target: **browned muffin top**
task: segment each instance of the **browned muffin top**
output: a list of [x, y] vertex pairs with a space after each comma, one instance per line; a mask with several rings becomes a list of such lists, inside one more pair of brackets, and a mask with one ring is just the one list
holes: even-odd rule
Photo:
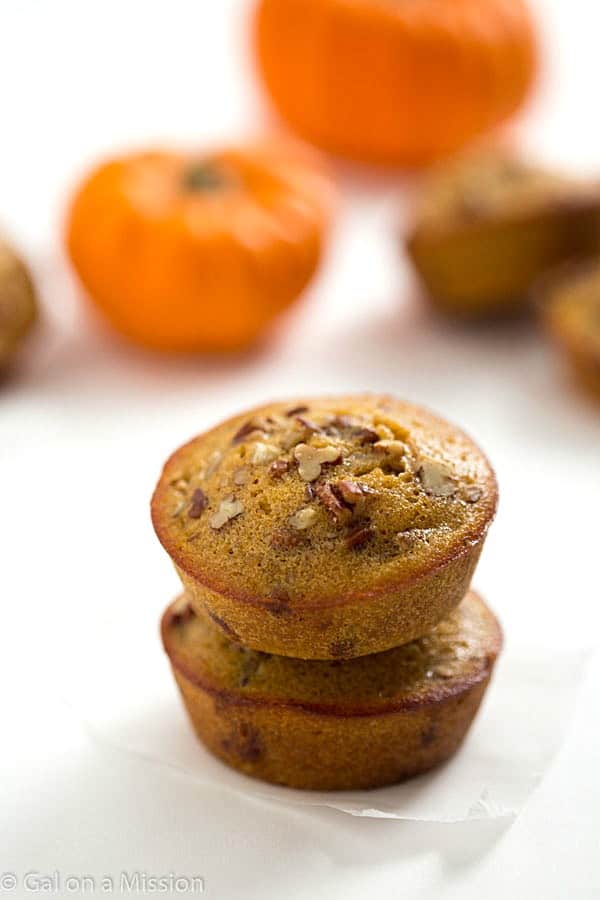
[[600, 361], [600, 263], [596, 263], [574, 269], [558, 279], [549, 289], [547, 295], [546, 312], [554, 331], [576, 349], [586, 352]]
[[273, 403], [230, 419], [180, 448], [166, 464], [152, 502], [153, 521], [161, 543], [183, 572], [212, 589], [239, 599], [260, 600], [284, 594], [290, 604], [333, 602], [352, 596], [367, 596], [431, 571], [482, 538], [496, 510], [497, 490], [494, 475], [485, 456], [463, 432], [423, 410], [388, 396], [364, 395]]
[[164, 616], [162, 629], [164, 645], [174, 667], [191, 681], [216, 694], [228, 695], [229, 702], [242, 701], [290, 704], [331, 711], [341, 715], [416, 707], [429, 700], [438, 702], [487, 676], [501, 648], [502, 638], [500, 626], [492, 613], [476, 594], [470, 592], [461, 604], [426, 636], [400, 647], [380, 653], [344, 661], [307, 661], [271, 655], [246, 649], [228, 638], [208, 615], [195, 615], [184, 596], [170, 607]]
[[584, 201], [594, 191], [598, 200], [599, 191], [587, 182], [552, 172], [500, 152], [489, 152], [464, 157], [435, 168], [426, 180], [419, 202], [417, 213], [418, 227], [428, 230], [441, 230], [478, 223], [490, 219], [519, 216], [564, 203]]

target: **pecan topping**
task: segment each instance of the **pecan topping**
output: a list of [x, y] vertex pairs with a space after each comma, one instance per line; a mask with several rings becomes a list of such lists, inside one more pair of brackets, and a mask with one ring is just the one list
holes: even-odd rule
[[383, 440], [377, 440], [376, 447], [377, 451], [392, 455], [403, 456], [406, 452], [406, 446], [402, 441], [385, 439]]
[[199, 519], [209, 503], [205, 493], [199, 488], [193, 492], [190, 505], [188, 511], [188, 517], [192, 519]]
[[270, 465], [269, 472], [272, 478], [281, 478], [289, 470], [290, 466], [290, 462], [286, 460], [282, 459], [277, 459]]
[[308, 507], [299, 510], [289, 518], [289, 522], [292, 527], [298, 530], [306, 530], [314, 524], [317, 518], [317, 513], [315, 509]]
[[272, 445], [261, 442], [256, 442], [253, 449], [252, 463], [259, 465], [270, 463], [278, 456], [280, 451], [279, 448]]
[[340, 415], [333, 418], [330, 423], [334, 428], [340, 429], [344, 429], [352, 427], [356, 424], [354, 420], [351, 416], [345, 415]]
[[307, 482], [315, 481], [320, 475], [322, 465], [329, 463], [334, 463], [340, 461], [341, 456], [338, 448], [332, 446], [328, 446], [321, 448], [316, 448], [301, 442], [294, 450], [294, 456], [298, 464], [299, 472], [301, 479]]
[[345, 540], [346, 546], [350, 549], [357, 549], [363, 546], [375, 536], [375, 528], [370, 524], [363, 524], [350, 531]]
[[319, 500], [325, 507], [336, 523], [350, 519], [352, 515], [352, 510], [340, 500], [331, 483], [316, 484], [315, 491]]
[[285, 450], [289, 450], [302, 442], [308, 435], [308, 433], [304, 427], [298, 427], [299, 424], [296, 420], [295, 427], [288, 430], [283, 433], [280, 438], [280, 445]]
[[188, 502], [184, 499], [181, 499], [174, 508], [172, 512], [172, 518], [178, 518], [185, 508]]
[[452, 495], [456, 492], [456, 486], [451, 472], [445, 464], [439, 461], [429, 460], [423, 460], [418, 470], [417, 475], [426, 493], [431, 496], [442, 497], [448, 497]]
[[211, 454], [209, 459], [207, 467], [204, 473], [204, 478], [209, 478], [215, 473], [219, 466], [222, 460], [223, 455], [221, 451], [217, 450]]
[[367, 427], [360, 427], [355, 430], [353, 436], [360, 445], [373, 444], [380, 440], [380, 435], [375, 431]]
[[307, 483], [305, 489], [305, 500], [310, 501], [315, 500], [317, 496], [314, 485], [311, 483]]
[[238, 444], [244, 441], [247, 437], [256, 432], [260, 432], [264, 433], [267, 429], [264, 422], [262, 421], [251, 419], [242, 425], [235, 434], [232, 439], [232, 444]]
[[304, 406], [300, 405], [289, 410], [284, 415], [289, 418], [296, 417], [305, 413], [309, 411], [309, 407], [304, 405]]
[[376, 431], [378, 435], [380, 440], [394, 440], [394, 433], [389, 427], [384, 424], [379, 423], [376, 427]]
[[482, 490], [476, 486], [472, 485], [464, 489], [462, 496], [465, 501], [469, 503], [474, 503], [478, 502], [481, 498], [483, 494]]
[[337, 482], [333, 486], [334, 490], [344, 503], [353, 506], [357, 504], [368, 495], [377, 493], [372, 488], [364, 484], [347, 480], [342, 480]]
[[317, 433], [321, 430], [319, 426], [310, 420], [302, 416], [296, 416], [295, 419], [298, 424], [306, 431], [310, 433]]
[[248, 421], [237, 430], [232, 439], [232, 444], [237, 444], [241, 442], [248, 436], [258, 430], [256, 426], [253, 421]]
[[385, 460], [385, 465], [394, 472], [402, 472], [406, 470], [406, 459], [407, 447], [401, 440], [379, 440], [374, 445], [374, 450], [383, 455]]
[[244, 505], [231, 494], [220, 502], [217, 512], [213, 514], [209, 523], [211, 527], [216, 530], [220, 529], [229, 521], [244, 512]]
[[243, 466], [237, 469], [236, 469], [233, 475], [233, 480], [235, 484], [240, 486], [244, 485], [248, 483], [250, 479], [250, 471], [247, 466]]

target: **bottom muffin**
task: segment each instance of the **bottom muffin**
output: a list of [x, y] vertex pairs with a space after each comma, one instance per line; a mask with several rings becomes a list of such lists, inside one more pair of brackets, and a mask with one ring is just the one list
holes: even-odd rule
[[494, 615], [477, 595], [470, 592], [456, 610], [425, 637], [385, 652], [344, 661], [306, 661], [248, 650], [228, 638], [208, 614], [193, 612], [184, 595], [167, 609], [162, 620], [162, 640], [194, 729], [207, 748], [232, 767], [254, 777], [295, 788], [329, 790], [372, 788], [401, 781], [426, 771], [448, 759], [461, 744], [478, 709], [502, 645], [502, 631]]

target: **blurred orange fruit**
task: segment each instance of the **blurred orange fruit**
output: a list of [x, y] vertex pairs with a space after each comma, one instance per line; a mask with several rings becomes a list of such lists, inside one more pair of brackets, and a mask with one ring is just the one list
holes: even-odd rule
[[145, 152], [111, 160], [93, 171], [77, 189], [68, 215], [67, 248], [74, 266], [91, 299], [115, 328], [131, 340], [150, 347], [170, 351], [227, 351], [242, 348], [259, 339], [270, 322], [297, 298], [312, 277], [319, 263], [333, 194], [330, 182], [313, 163], [287, 150], [272, 147], [222, 150], [208, 155], [167, 152]]
[[524, 0], [310, 0], [259, 0], [256, 11], [255, 33], [258, 63], [264, 82], [277, 110], [299, 134], [326, 150], [361, 161], [386, 164], [419, 165], [448, 154], [505, 120], [520, 106], [528, 92], [536, 70], [536, 33]]

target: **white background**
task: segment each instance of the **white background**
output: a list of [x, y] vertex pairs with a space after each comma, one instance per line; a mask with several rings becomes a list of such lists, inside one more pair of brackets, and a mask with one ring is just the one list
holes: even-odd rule
[[[0, 871], [116, 874], [124, 869], [204, 875], [209, 897], [426, 898], [591, 898], [600, 895], [599, 665], [591, 665], [567, 740], [548, 776], [516, 823], [474, 823], [451, 826], [361, 820], [330, 811], [286, 810], [240, 796], [197, 788], [181, 777], [86, 736], [64, 679], [82, 680], [81, 657], [89, 646], [89, 666], [111, 667], [111, 632], [130, 636], [131, 676], [135, 680], [136, 642], [156, 645], [156, 664], [170, 678], [157, 638], [157, 617], [178, 588], [176, 579], [148, 524], [148, 500], [161, 463], [174, 447], [218, 417], [267, 397], [311, 391], [388, 389], [439, 410], [474, 433], [498, 469], [503, 502], [475, 581], [502, 617], [509, 642], [547, 647], [597, 645], [600, 616], [598, 577], [600, 477], [600, 411], [573, 389], [560, 362], [534, 328], [458, 329], [439, 324], [421, 305], [397, 239], [407, 201], [401, 178], [377, 178], [339, 168], [345, 198], [329, 253], [317, 282], [269, 347], [240, 361], [183, 361], [145, 356], [102, 330], [82, 305], [61, 253], [60, 226], [65, 196], [77, 175], [102, 154], [137, 144], [216, 142], [258, 133], [265, 123], [246, 50], [243, 0], [202, 0], [153, 3], [4, 0], [0, 5], [2, 110], [1, 115], [0, 220], [32, 261], [47, 319], [0, 395], [0, 599], [2, 610], [0, 785]], [[535, 100], [516, 130], [522, 143], [542, 157], [583, 172], [600, 172], [598, 13], [590, 1], [538, 0], [539, 17], [545, 33], [547, 73]], [[511, 745], [511, 721], [497, 739]], [[140, 683], [140, 706], [153, 707]]]

